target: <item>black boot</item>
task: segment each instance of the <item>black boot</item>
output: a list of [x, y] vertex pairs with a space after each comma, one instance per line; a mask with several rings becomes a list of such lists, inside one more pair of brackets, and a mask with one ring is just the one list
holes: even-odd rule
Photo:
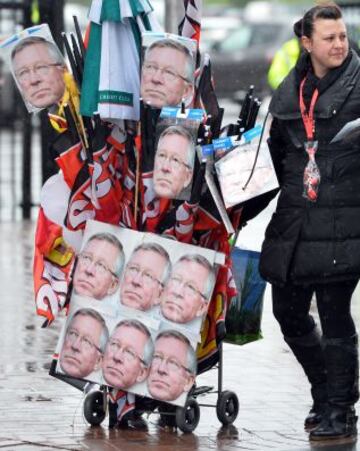
[[357, 419], [355, 412], [354, 405], [359, 398], [359, 373], [358, 350], [358, 342], [357, 335], [345, 338], [327, 339], [324, 336], [324, 352], [326, 364], [328, 380], [328, 390], [329, 406], [327, 412], [319, 426], [310, 432], [310, 440], [314, 441], [325, 440], [334, 441], [338, 440], [353, 441], [357, 435]]
[[284, 337], [285, 340], [303, 369], [311, 385], [311, 393], [313, 401], [313, 405], [304, 423], [305, 429], [309, 430], [320, 424], [327, 407], [327, 379], [325, 367], [325, 363], [320, 334], [315, 326], [314, 329], [307, 335], [299, 337]]
[[304, 421], [304, 427], [306, 431], [310, 431], [317, 427], [321, 422], [327, 410], [328, 405], [325, 401], [325, 403], [314, 402], [309, 412]]
[[146, 431], [148, 430], [148, 426], [146, 420], [142, 417], [142, 413], [137, 411], [135, 409], [130, 412], [124, 415], [122, 419], [117, 423], [117, 427], [121, 429], [130, 429]]
[[357, 418], [354, 407], [339, 407], [331, 406], [318, 427], [317, 427], [310, 432], [310, 441], [344, 441], [351, 441], [357, 438], [357, 426], [356, 428]]

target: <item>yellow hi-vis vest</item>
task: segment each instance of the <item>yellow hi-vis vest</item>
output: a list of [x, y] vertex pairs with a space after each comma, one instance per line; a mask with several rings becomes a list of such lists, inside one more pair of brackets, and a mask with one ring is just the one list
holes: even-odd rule
[[39, 24], [40, 22], [40, 17], [39, 4], [38, 0], [33, 0], [31, 4], [31, 20], [33, 24]]
[[280, 49], [276, 52], [268, 72], [268, 82], [271, 88], [275, 90], [295, 65], [300, 54], [300, 46], [298, 38], [295, 37], [288, 41], [284, 43]]

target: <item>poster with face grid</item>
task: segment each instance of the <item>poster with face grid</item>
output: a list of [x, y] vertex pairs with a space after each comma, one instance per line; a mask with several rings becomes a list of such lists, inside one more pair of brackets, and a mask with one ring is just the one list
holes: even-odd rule
[[153, 234], [134, 231], [94, 221], [88, 221], [82, 244], [73, 273], [69, 315], [62, 331], [56, 351], [57, 360], [56, 373], [105, 385], [178, 405], [184, 405], [187, 394], [194, 382], [196, 373], [196, 348], [200, 338], [200, 331], [212, 294], [216, 278], [217, 266], [224, 263], [224, 255], [214, 251], [182, 243]]

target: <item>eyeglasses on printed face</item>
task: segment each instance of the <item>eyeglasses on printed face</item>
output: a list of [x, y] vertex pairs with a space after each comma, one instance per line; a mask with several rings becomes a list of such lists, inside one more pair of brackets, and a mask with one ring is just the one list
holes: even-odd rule
[[79, 254], [78, 258], [81, 264], [84, 268], [88, 268], [91, 264], [94, 264], [95, 272], [99, 275], [105, 275], [108, 271], [113, 277], [118, 278], [117, 274], [116, 274], [104, 263], [98, 260], [94, 260], [92, 256], [89, 254], [83, 252], [83, 253]]
[[187, 169], [191, 169], [189, 165], [183, 161], [182, 161], [178, 158], [174, 156], [168, 156], [165, 152], [161, 151], [158, 151], [155, 155], [155, 157], [156, 161], [162, 165], [166, 162], [169, 164], [172, 170], [177, 171], [181, 169], [182, 167], [186, 167]]
[[207, 300], [206, 296], [191, 283], [184, 280], [179, 276], [171, 276], [169, 280], [170, 283], [177, 288], [184, 287], [184, 294], [190, 297], [194, 297], [199, 296], [205, 301], [207, 301]]
[[136, 277], [141, 276], [144, 283], [144, 284], [149, 285], [153, 285], [151, 284], [157, 283], [162, 286], [163, 284], [148, 271], [147, 270], [143, 270], [137, 265], [131, 265], [131, 264], [126, 267], [126, 274], [132, 278]]
[[49, 63], [47, 64], [43, 63], [39, 63], [31, 67], [27, 67], [20, 69], [19, 70], [15, 72], [15, 74], [17, 78], [20, 82], [27, 82], [30, 80], [31, 72], [38, 76], [47, 76], [49, 73], [51, 68], [56, 66], [60, 67], [63, 65], [60, 63]]
[[152, 365], [155, 366], [159, 366], [163, 364], [164, 363], [166, 364], [169, 371], [174, 372], [180, 372], [182, 368], [185, 372], [190, 372], [188, 369], [174, 358], [172, 357], [165, 357], [163, 354], [159, 353], [154, 353], [152, 360]]
[[110, 340], [108, 344], [109, 347], [112, 353], [115, 354], [119, 353], [121, 350], [124, 359], [127, 363], [131, 363], [135, 361], [136, 360], [138, 360], [145, 365], [145, 363], [136, 352], [129, 347], [128, 346], [124, 346], [118, 341], [114, 340]]
[[143, 65], [142, 69], [144, 74], [152, 76], [156, 74], [159, 71], [163, 77], [164, 80], [169, 83], [173, 82], [177, 79], [179, 78], [183, 80], [184, 81], [188, 82], [187, 78], [177, 73], [171, 69], [166, 67], [164, 68], [159, 66], [155, 63], [149, 62], [144, 62]]
[[66, 333], [65, 339], [72, 345], [79, 340], [82, 347], [84, 351], [89, 352], [95, 349], [99, 352], [102, 353], [101, 349], [94, 344], [90, 339], [85, 336], [80, 335], [75, 329], [69, 329]]

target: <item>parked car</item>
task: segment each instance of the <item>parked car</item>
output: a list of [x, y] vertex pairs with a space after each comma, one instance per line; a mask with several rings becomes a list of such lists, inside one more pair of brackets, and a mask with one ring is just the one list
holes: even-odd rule
[[229, 17], [222, 17], [204, 16], [201, 21], [200, 48], [201, 52], [208, 52], [216, 44], [226, 38], [230, 32], [232, 32], [240, 27], [241, 22], [240, 17], [233, 16]]
[[240, 27], [232, 32], [223, 40], [215, 44], [209, 51], [212, 63], [215, 87], [217, 93], [219, 97], [230, 98], [241, 101], [248, 89], [250, 85], [255, 85], [255, 91], [258, 97], [262, 98], [271, 92], [267, 82], [267, 74], [270, 64], [275, 53], [281, 46], [284, 42], [293, 37], [293, 32], [292, 28], [293, 20], [283, 22], [275, 22], [265, 21], [257, 22], [243, 21]]
[[342, 11], [344, 20], [347, 26], [348, 35], [353, 42], [360, 46], [360, 4], [357, 2], [347, 2], [346, 5], [340, 4]]

